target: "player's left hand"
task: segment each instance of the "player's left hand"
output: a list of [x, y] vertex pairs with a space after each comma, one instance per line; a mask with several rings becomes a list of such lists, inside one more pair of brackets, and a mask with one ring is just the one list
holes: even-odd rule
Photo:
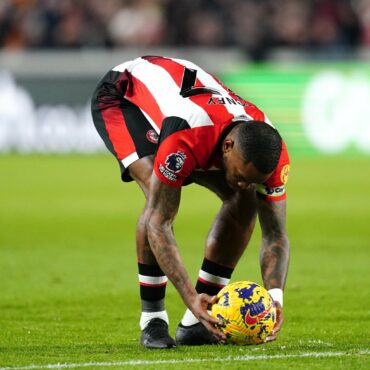
[[279, 332], [284, 321], [283, 312], [281, 304], [278, 302], [274, 301], [275, 306], [276, 310], [276, 316], [277, 316], [275, 325], [273, 330], [270, 336], [269, 336], [265, 339], [265, 343], [270, 342], [276, 340]]

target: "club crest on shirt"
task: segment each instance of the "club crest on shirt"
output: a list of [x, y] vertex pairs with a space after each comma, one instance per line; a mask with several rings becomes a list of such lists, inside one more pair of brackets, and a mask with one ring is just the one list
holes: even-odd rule
[[146, 137], [148, 141], [153, 143], [156, 144], [158, 143], [158, 135], [155, 130], [149, 130], [148, 132], [147, 130]]
[[167, 156], [165, 161], [165, 165], [161, 164], [159, 166], [159, 170], [162, 174], [164, 176], [170, 180], [170, 181], [175, 182], [177, 181], [178, 177], [177, 173], [180, 172], [183, 167], [186, 157], [185, 153], [184, 153], [180, 151], [175, 152], [177, 153], [172, 153]]

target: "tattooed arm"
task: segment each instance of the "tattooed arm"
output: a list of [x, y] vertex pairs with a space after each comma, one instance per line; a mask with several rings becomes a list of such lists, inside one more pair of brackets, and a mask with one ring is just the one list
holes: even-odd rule
[[260, 257], [261, 271], [264, 284], [267, 289], [276, 288], [284, 289], [288, 267], [289, 257], [289, 243], [285, 228], [286, 212], [286, 200], [271, 202], [259, 199], [258, 204], [258, 211], [260, 223], [262, 231], [262, 241]]
[[171, 187], [159, 181], [154, 172], [151, 179], [151, 185], [146, 224], [149, 243], [159, 265], [178, 291], [185, 304], [210, 332], [217, 336], [221, 339], [225, 339], [223, 334], [214, 325], [220, 322], [209, 315], [207, 311], [208, 304], [211, 303], [211, 297], [204, 294], [198, 294], [190, 280], [181, 258], [172, 230], [172, 226], [179, 207], [181, 191], [181, 188], [177, 188]]
[[[289, 242], [285, 229], [286, 211], [286, 200], [270, 202], [260, 199], [258, 201], [258, 212], [262, 233], [262, 242], [260, 254], [260, 260], [261, 270], [264, 286], [268, 289], [278, 288], [283, 290], [284, 289], [288, 268], [290, 251]], [[272, 335], [266, 341], [275, 340], [283, 322], [283, 315], [281, 303], [275, 302], [277, 311], [277, 321]]]

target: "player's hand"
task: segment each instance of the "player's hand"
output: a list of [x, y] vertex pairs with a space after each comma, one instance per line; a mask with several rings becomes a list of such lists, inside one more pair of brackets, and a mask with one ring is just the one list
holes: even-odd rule
[[276, 310], [276, 322], [273, 330], [270, 336], [269, 336], [265, 339], [265, 343], [270, 342], [276, 340], [279, 332], [284, 321], [283, 312], [281, 304], [278, 302], [274, 301], [275, 306]]
[[215, 318], [208, 314], [208, 306], [214, 304], [217, 300], [217, 296], [212, 297], [206, 294], [198, 294], [192, 305], [191, 310], [198, 319], [206, 328], [213, 335], [222, 342], [226, 342], [226, 336], [218, 327], [223, 326], [223, 322]]

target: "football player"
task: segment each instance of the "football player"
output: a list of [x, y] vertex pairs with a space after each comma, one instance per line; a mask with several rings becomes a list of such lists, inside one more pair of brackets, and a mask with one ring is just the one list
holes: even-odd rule
[[[92, 114], [96, 128], [107, 147], [118, 161], [123, 182], [136, 181], [145, 196], [145, 205], [136, 227], [136, 244], [142, 313], [140, 320], [142, 346], [150, 348], [171, 348], [179, 344], [196, 345], [217, 343], [226, 339], [216, 324], [222, 324], [208, 313], [207, 309], [220, 289], [228, 284], [232, 274], [250, 239], [258, 215], [262, 231], [260, 262], [263, 282], [274, 300], [277, 310], [277, 323], [268, 341], [275, 339], [283, 321], [282, 303], [289, 258], [289, 244], [285, 228], [286, 200], [285, 184], [289, 173], [289, 159], [284, 141], [263, 112], [257, 107], [234, 93], [213, 76], [189, 61], [157, 56], [145, 56], [118, 65], [108, 72], [99, 83], [92, 98]], [[173, 223], [179, 207], [182, 186], [192, 183], [198, 184], [212, 191], [220, 198], [222, 205], [211, 226], [206, 242], [204, 256], [197, 282], [193, 285], [184, 266], [173, 232]], [[176, 342], [169, 334], [167, 313], [165, 307], [165, 291], [168, 278], [173, 283], [188, 309], [176, 331]]]

